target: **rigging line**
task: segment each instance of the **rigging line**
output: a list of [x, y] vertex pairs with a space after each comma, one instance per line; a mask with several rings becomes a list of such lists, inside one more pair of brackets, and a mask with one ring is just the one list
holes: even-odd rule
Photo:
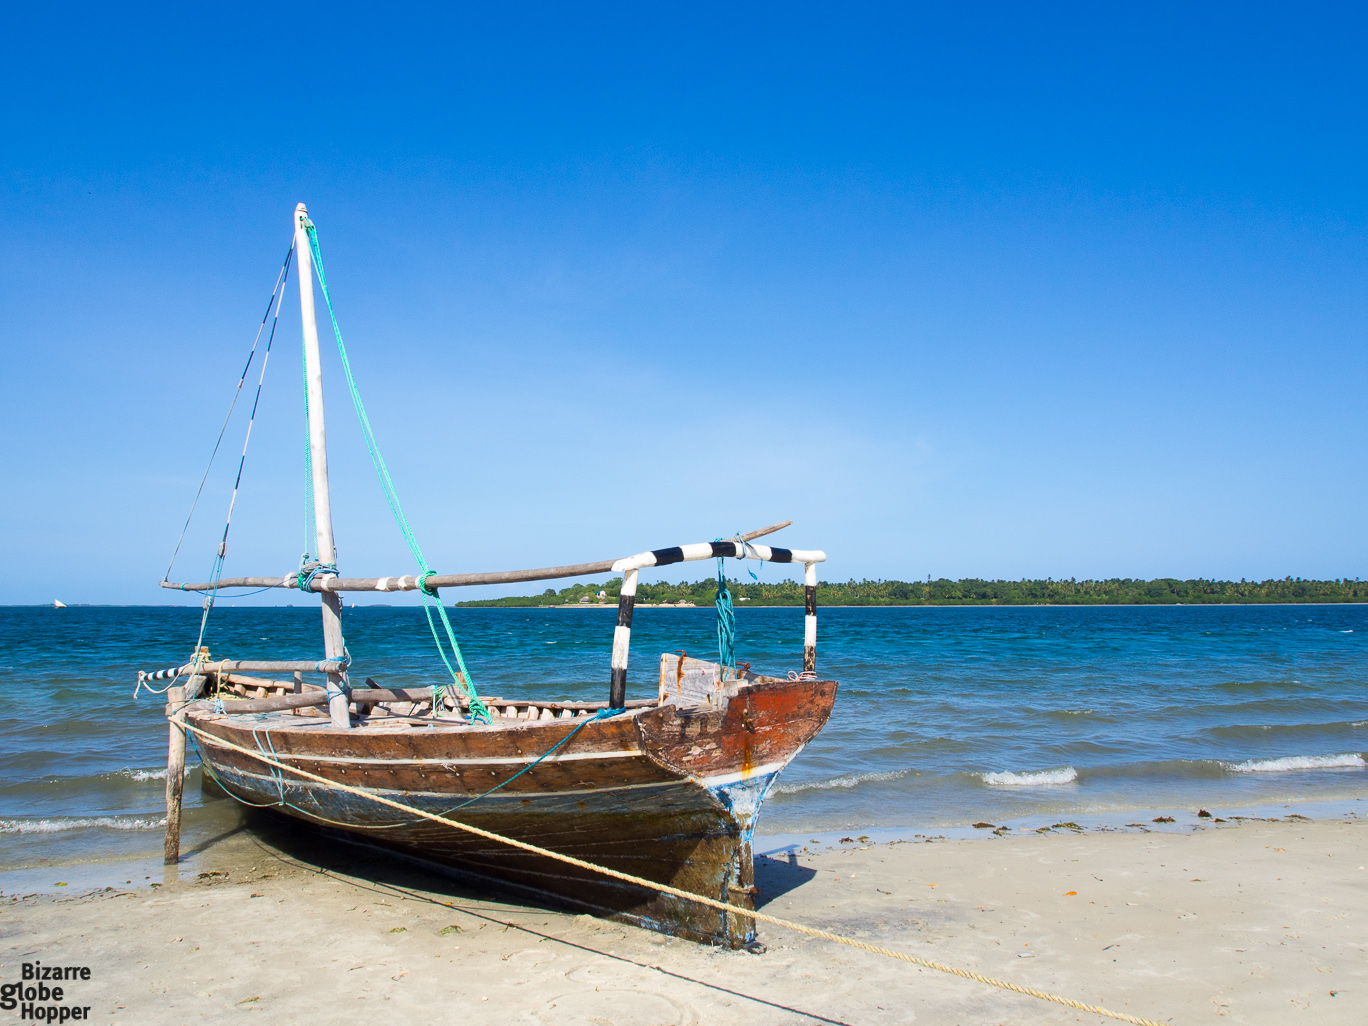
[[234, 392], [228, 411], [194, 498], [190, 512], [179, 536], [163, 581], [169, 581], [169, 576], [192, 519], [217, 453], [220, 447], [258, 346], [261, 334], [264, 329], [277, 295], [283, 285], [294, 250], [294, 244], [292, 240], [251, 349]]
[[[471, 719], [489, 722], [493, 719], [478, 694], [445, 609], [436, 592], [427, 588], [426, 579], [434, 574], [426, 560], [400, 502], [397, 491], [380, 450], [353, 374], [328, 289], [316, 229], [306, 218], [306, 229], [314, 265], [329, 314], [341, 362], [371, 461], [381, 483], [388, 504], [410, 550], [421, 571], [420, 582], [425, 614], [440, 656], [450, 674], [458, 694], [465, 692], [469, 701]], [[432, 607], [434, 603], [460, 674], [447, 657], [432, 617]]]
[[202, 645], [208, 618], [217, 596], [232, 518], [245, 466], [245, 461], [264, 383], [264, 379], [284, 297], [283, 285], [288, 273], [292, 246], [285, 263], [277, 290], [280, 298], [274, 303], [275, 313], [260, 367], [259, 378], [245, 435], [241, 454], [220, 543], [217, 549], [210, 580], [212, 587], [204, 599], [200, 629], [193, 655], [197, 660]]

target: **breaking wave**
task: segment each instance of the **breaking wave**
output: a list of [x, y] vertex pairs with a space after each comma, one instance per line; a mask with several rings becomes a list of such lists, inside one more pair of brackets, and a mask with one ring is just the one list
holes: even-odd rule
[[984, 783], [990, 786], [1041, 786], [1060, 785], [1074, 783], [1078, 777], [1078, 771], [1070, 765], [1062, 768], [1033, 772], [989, 772], [980, 774]]
[[1303, 770], [1336, 769], [1361, 769], [1368, 768], [1368, 762], [1359, 753], [1346, 753], [1342, 754], [1317, 756], [1296, 756], [1267, 759], [1254, 759], [1239, 763], [1222, 763], [1223, 768], [1231, 772], [1242, 773], [1265, 772], [1283, 772]]
[[779, 785], [775, 789], [775, 794], [789, 794], [812, 790], [827, 790], [839, 788], [854, 788], [865, 782], [889, 781], [902, 778], [912, 772], [909, 768], [904, 770], [872, 772], [845, 775], [821, 780]]
[[56, 818], [30, 820], [0, 819], [0, 834], [36, 834], [55, 833], [78, 829], [99, 828], [122, 830], [148, 830], [160, 828], [165, 820], [115, 817], [54, 817]]

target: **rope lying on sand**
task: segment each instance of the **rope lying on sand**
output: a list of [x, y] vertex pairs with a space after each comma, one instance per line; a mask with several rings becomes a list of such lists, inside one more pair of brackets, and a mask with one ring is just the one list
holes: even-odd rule
[[266, 756], [263, 752], [246, 748], [204, 731], [175, 717], [172, 722], [207, 742], [251, 757], [267, 765], [360, 797], [494, 841], [652, 890], [811, 936], [1075, 1009], [1139, 1026], [1166, 1026], [1153, 1020], [1085, 1003], [1027, 986], [999, 979], [807, 926], [605, 867], [447, 818], [351, 785], [343, 784]]

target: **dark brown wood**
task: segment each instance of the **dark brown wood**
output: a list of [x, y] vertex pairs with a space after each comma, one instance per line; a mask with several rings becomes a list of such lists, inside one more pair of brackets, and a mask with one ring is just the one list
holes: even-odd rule
[[[400, 717], [381, 717], [343, 731], [284, 712], [242, 719], [197, 704], [188, 715], [198, 728], [245, 748], [273, 752], [281, 762], [354, 786], [388, 794], [403, 792], [412, 804], [502, 834], [714, 898], [752, 904], [754, 891], [750, 839], [760, 801], [781, 768], [819, 731], [829, 716], [838, 686], [832, 681], [767, 680], [742, 683], [724, 709], [671, 706], [644, 708], [603, 719], [530, 721], [500, 718], [487, 727], [441, 720], [409, 724]], [[361, 843], [388, 846], [445, 865], [474, 880], [501, 885], [541, 901], [617, 917], [674, 934], [734, 947], [755, 943], [751, 918], [713, 910], [514, 849], [265, 767], [255, 757], [213, 745], [212, 738], [201, 738], [200, 751], [228, 792], [245, 802], [281, 806], [282, 814], [351, 831]]]
[[[556, 579], [609, 572], [616, 559], [586, 563], [533, 569], [463, 574], [434, 575], [426, 580], [429, 589]], [[240, 587], [263, 588], [298, 588], [298, 574], [282, 577], [257, 577], [225, 578], [213, 583], [182, 584], [163, 581], [160, 586], [170, 589], [195, 592]], [[320, 577], [311, 582], [311, 592], [376, 591], [382, 578], [362, 578]], [[792, 524], [790, 519], [740, 536], [743, 540], [748, 541], [774, 533]], [[416, 590], [418, 584], [414, 584], [396, 590]], [[397, 576], [388, 579], [395, 581], [401, 579]]]

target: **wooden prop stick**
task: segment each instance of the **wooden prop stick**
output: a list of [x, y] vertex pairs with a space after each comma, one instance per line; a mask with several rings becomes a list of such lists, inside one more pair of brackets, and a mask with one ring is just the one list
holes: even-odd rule
[[172, 687], [167, 690], [167, 715], [170, 720], [168, 742], [168, 757], [166, 781], [166, 826], [164, 844], [164, 864], [169, 865], [178, 865], [180, 850], [180, 834], [186, 740], [183, 724], [182, 707], [186, 688]]
[[[466, 574], [434, 575], [427, 580], [430, 588], [456, 587], [555, 579], [609, 572], [616, 560], [611, 560], [543, 568]], [[394, 591], [417, 590], [419, 581], [413, 576], [356, 579], [335, 577], [317, 577], [311, 584], [312, 591]], [[243, 587], [262, 588], [298, 588], [298, 575], [283, 577], [249, 577], [221, 579], [216, 585], [208, 583], [182, 584], [161, 581], [161, 586], [172, 590], [193, 591]], [[740, 540], [751, 541], [776, 532], [792, 524], [790, 519], [742, 535]]]

